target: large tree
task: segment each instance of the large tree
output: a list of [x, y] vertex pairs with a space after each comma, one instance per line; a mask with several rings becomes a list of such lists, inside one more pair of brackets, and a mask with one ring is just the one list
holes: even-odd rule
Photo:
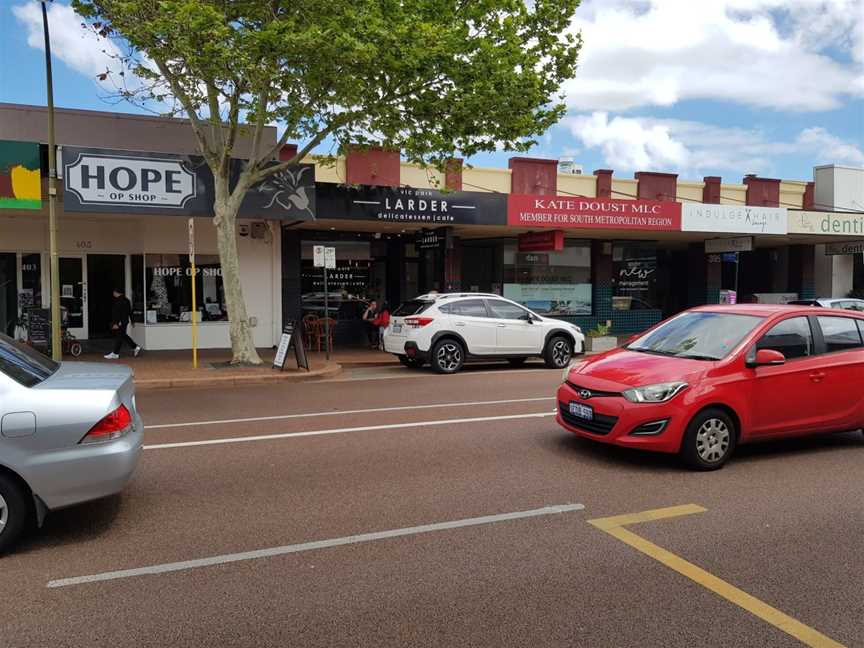
[[[559, 93], [562, 82], [574, 76], [581, 40], [569, 27], [580, 0], [72, 0], [89, 27], [128, 46], [122, 61], [128, 72], [114, 72], [122, 97], [184, 114], [189, 118], [200, 151], [215, 177], [214, 219], [223, 274], [234, 362], [258, 363], [240, 282], [235, 219], [244, 196], [251, 186], [298, 163], [325, 141], [341, 152], [351, 145], [377, 144], [400, 149], [409, 160], [442, 167], [453, 155], [467, 156], [496, 149], [523, 150], [560, 118], [564, 110]], [[252, 136], [252, 151], [239, 177], [233, 180], [229, 165], [240, 133]], [[274, 165], [280, 147], [291, 140], [303, 144], [292, 159]], [[282, 132], [275, 147], [262, 142], [266, 124], [278, 124]]]

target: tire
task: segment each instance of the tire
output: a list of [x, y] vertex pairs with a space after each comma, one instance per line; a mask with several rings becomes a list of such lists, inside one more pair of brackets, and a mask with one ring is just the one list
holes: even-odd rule
[[82, 352], [82, 347], [80, 343], [75, 342], [70, 345], [69, 351], [72, 356], [76, 358], [80, 356]]
[[463, 367], [465, 356], [465, 350], [461, 343], [456, 340], [447, 338], [439, 341], [433, 347], [430, 359], [431, 365], [435, 372], [442, 374], [452, 374], [458, 372]]
[[687, 427], [681, 449], [681, 458], [691, 469], [703, 471], [717, 470], [725, 464], [734, 452], [737, 441], [737, 432], [735, 424], [731, 417], [724, 411], [720, 409], [707, 409], [696, 415]]
[[5, 474], [0, 474], [0, 555], [7, 553], [18, 541], [25, 530], [32, 517], [33, 507], [29, 492], [16, 481]]
[[423, 360], [415, 358], [410, 358], [404, 355], [399, 355], [398, 357], [401, 364], [409, 368], [418, 368], [422, 367], [424, 363]]
[[519, 367], [523, 366], [526, 362], [528, 358], [521, 357], [523, 358], [509, 358], [508, 363], [513, 367]]
[[573, 342], [564, 336], [553, 336], [547, 343], [544, 353], [545, 364], [549, 368], [561, 370], [570, 364], [573, 357]]

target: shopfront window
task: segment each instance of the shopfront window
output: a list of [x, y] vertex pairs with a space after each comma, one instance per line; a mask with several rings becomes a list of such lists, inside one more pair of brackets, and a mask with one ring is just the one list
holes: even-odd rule
[[302, 245], [301, 268], [302, 310], [303, 315], [315, 315], [322, 318], [325, 314], [325, 306], [324, 273], [323, 269], [314, 267], [313, 250], [315, 244], [336, 248], [336, 268], [328, 271], [327, 301], [326, 314], [339, 321], [352, 320], [360, 320], [369, 302], [373, 299], [381, 300], [385, 291], [384, 280], [380, 273], [373, 272], [373, 261], [370, 243], [361, 241], [305, 241]]
[[[144, 255], [145, 275], [144, 280], [147, 292], [145, 322], [149, 324], [182, 322], [191, 322], [193, 273], [187, 255], [169, 254], [149, 254]], [[196, 288], [197, 310], [202, 321], [220, 321], [227, 320], [227, 309], [225, 305], [221, 266], [216, 255], [197, 255], [196, 260], [195, 284]], [[135, 283], [133, 278], [133, 293]]]
[[657, 287], [657, 251], [655, 243], [628, 242], [613, 244], [613, 310], [640, 310], [660, 308]]
[[41, 256], [38, 252], [29, 254], [22, 254], [21, 261], [21, 271], [22, 285], [18, 295], [18, 304], [21, 312], [29, 308], [41, 308], [42, 304], [42, 276], [41, 267], [42, 269]]
[[515, 244], [505, 246], [503, 252], [503, 296], [521, 304], [540, 314], [559, 316], [584, 315], [592, 313], [591, 256], [590, 242], [568, 242], [564, 250], [556, 251], [521, 253]]

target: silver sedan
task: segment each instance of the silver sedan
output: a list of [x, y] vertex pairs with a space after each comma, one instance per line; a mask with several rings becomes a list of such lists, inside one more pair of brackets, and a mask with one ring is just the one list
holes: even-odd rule
[[143, 424], [136, 409], [132, 371], [123, 366], [67, 362], [56, 363], [30, 348], [0, 334], [0, 554], [9, 549], [32, 521], [40, 525], [49, 511], [119, 493], [131, 478], [142, 450]]

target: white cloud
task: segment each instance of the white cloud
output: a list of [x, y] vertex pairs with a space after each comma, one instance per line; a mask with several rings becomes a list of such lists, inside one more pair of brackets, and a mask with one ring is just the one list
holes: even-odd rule
[[[51, 41], [52, 56], [60, 60], [73, 69], [95, 81], [97, 76], [108, 71], [117, 74], [123, 67], [116, 57], [121, 56], [121, 51], [117, 45], [109, 39], [101, 38], [91, 31], [82, 27], [82, 18], [76, 14], [70, 6], [52, 2], [48, 9], [48, 18]], [[44, 51], [43, 28], [40, 4], [34, 2], [11, 7], [13, 13], [26, 30], [27, 42], [30, 47]], [[113, 89], [113, 82], [106, 80], [101, 84]]]
[[855, 145], [850, 144], [831, 134], [821, 127], [804, 129], [797, 138], [798, 145], [806, 149], [812, 150], [817, 164], [833, 162], [864, 166], [864, 151]]
[[794, 141], [775, 141], [759, 130], [719, 127], [695, 121], [616, 116], [611, 118], [606, 112], [595, 112], [589, 115], [581, 115], [565, 118], [563, 124], [588, 148], [599, 149], [607, 165], [617, 171], [657, 170], [677, 172], [682, 175], [693, 176], [706, 172], [728, 171], [741, 176], [747, 173], [771, 174], [776, 158], [786, 155], [805, 156], [815, 164], [836, 163], [864, 164], [864, 153], [860, 148], [845, 142], [821, 128], [804, 129]]
[[[646, 106], [670, 106], [682, 100], [697, 99], [729, 101], [751, 106], [800, 111], [828, 110], [840, 106], [847, 97], [864, 97], [864, 14], [859, 0], [658, 0], [635, 2], [631, 0], [590, 0], [578, 9], [572, 29], [581, 29], [584, 41], [577, 78], [565, 84], [569, 107], [580, 110], [624, 110]], [[847, 51], [849, 62], [828, 54]]]

